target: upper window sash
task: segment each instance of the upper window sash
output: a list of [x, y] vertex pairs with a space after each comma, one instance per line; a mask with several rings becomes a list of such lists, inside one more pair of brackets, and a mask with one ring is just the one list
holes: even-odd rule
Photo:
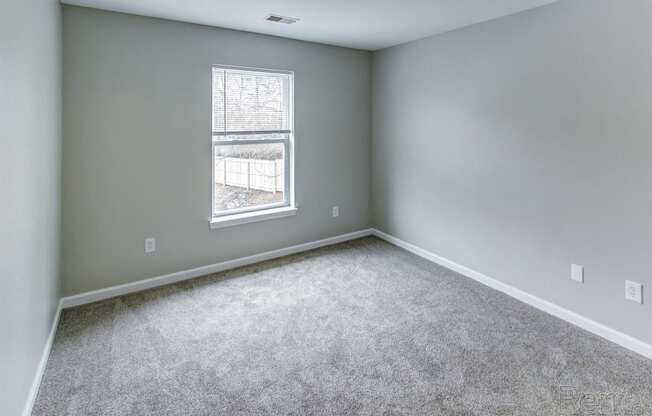
[[287, 134], [292, 132], [292, 76], [291, 72], [249, 69], [220, 66], [213, 66], [212, 87], [212, 128], [213, 136], [272, 134], [276, 133]]

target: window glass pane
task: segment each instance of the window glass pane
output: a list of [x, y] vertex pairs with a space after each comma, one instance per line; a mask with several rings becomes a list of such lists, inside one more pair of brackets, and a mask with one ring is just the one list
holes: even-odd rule
[[284, 143], [270, 143], [269, 144], [215, 145], [214, 176], [214, 214], [219, 214], [229, 210], [243, 209], [284, 202], [285, 184], [284, 172], [285, 164]]
[[273, 130], [289, 130], [289, 75], [282, 74], [213, 68], [213, 131], [250, 131]]

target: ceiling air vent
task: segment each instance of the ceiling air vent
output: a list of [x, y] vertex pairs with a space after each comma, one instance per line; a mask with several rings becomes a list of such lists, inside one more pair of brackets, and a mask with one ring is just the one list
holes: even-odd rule
[[299, 20], [298, 18], [288, 17], [272, 14], [267, 16], [265, 20], [273, 22], [288, 24], [292, 24], [298, 21]]

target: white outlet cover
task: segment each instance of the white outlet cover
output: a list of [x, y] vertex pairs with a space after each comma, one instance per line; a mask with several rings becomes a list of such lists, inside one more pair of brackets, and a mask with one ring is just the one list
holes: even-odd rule
[[156, 251], [156, 239], [152, 237], [145, 239], [145, 253], [151, 253]]
[[332, 217], [338, 217], [339, 215], [339, 206], [333, 206], [332, 209]]
[[571, 264], [571, 280], [581, 283], [585, 282], [584, 281], [584, 271], [583, 266], [575, 264]]
[[633, 301], [641, 304], [643, 303], [642, 284], [632, 281], [626, 280], [625, 289], [625, 299]]

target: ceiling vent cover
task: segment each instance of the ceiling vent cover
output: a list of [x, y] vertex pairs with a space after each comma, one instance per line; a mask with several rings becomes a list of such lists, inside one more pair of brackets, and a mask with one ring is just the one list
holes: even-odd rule
[[283, 16], [273, 14], [266, 16], [265, 20], [273, 22], [288, 24], [292, 24], [300, 20], [300, 19], [296, 18]]

